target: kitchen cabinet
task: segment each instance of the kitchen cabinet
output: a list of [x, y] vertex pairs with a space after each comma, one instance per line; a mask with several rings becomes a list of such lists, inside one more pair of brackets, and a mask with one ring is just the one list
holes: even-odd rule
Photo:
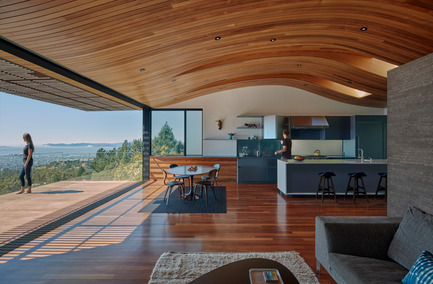
[[329, 128], [324, 129], [324, 139], [327, 140], [345, 140], [350, 139], [350, 116], [327, 116], [326, 118], [328, 122], [329, 126]]
[[264, 139], [283, 139], [283, 137], [282, 133], [284, 129], [289, 129], [288, 122], [288, 117], [274, 115], [270, 116], [264, 116]]
[[[358, 149], [363, 149], [364, 154], [364, 158], [383, 159], [387, 159], [387, 116], [383, 115], [370, 115], [366, 116], [358, 115], [360, 116], [353, 116], [355, 128], [352, 138], [355, 139], [355, 150], [358, 151]], [[359, 153], [355, 152], [353, 156], [357, 157]]]
[[323, 140], [324, 138], [324, 129], [291, 129], [290, 132], [290, 136], [292, 140]]
[[277, 157], [275, 156], [273, 157], [248, 157], [238, 158], [237, 163], [238, 170], [237, 173], [237, 182], [240, 184], [273, 184], [277, 182]]
[[350, 139], [350, 116], [326, 116], [329, 127], [324, 128], [298, 129], [291, 128], [291, 139], [296, 140], [343, 140]]
[[279, 156], [275, 156], [274, 152], [280, 149], [281, 145], [280, 140], [272, 139], [261, 140], [255, 139], [257, 140], [237, 140], [238, 157], [237, 162], [237, 182], [245, 184], [256, 184], [260, 183], [267, 184], [272, 184], [277, 182], [277, 160]]
[[343, 152], [346, 157], [359, 157], [360, 152], [359, 149], [363, 149], [364, 158], [381, 159], [387, 159], [387, 116], [383, 115], [357, 115], [351, 117], [351, 140], [343, 140]]

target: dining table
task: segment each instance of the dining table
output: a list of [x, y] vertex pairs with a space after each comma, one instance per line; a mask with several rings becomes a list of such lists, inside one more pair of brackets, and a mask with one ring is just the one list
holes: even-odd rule
[[[193, 189], [194, 183], [193, 185], [195, 175], [201, 175], [206, 174], [213, 170], [215, 168], [211, 166], [195, 165], [188, 165], [186, 166], [179, 166], [168, 169], [167, 168], [167, 172], [176, 176], [187, 176], [189, 177], [190, 185], [190, 189], [189, 193], [185, 195], [185, 199], [195, 200], [194, 197]], [[196, 167], [196, 169], [192, 170], [191, 167], [192, 166]]]

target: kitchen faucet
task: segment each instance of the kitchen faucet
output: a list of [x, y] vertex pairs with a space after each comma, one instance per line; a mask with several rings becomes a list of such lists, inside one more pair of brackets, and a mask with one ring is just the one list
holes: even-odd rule
[[364, 154], [363, 149], [360, 148], [357, 150], [361, 152], [359, 153], [361, 153], [359, 157], [361, 160], [362, 163], [364, 160]]

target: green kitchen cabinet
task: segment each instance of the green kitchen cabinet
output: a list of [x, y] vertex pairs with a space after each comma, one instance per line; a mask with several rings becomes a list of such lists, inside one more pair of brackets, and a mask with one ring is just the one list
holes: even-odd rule
[[326, 116], [329, 126], [328, 128], [324, 129], [324, 139], [327, 140], [345, 140], [350, 139], [350, 116]]
[[364, 158], [366, 159], [370, 158], [375, 159], [387, 159], [387, 115], [357, 115], [351, 118], [355, 120], [353, 121], [352, 125], [354, 125], [354, 131], [352, 131], [352, 136], [351, 138], [355, 140], [355, 151], [354, 156], [358, 157], [360, 153], [359, 149], [363, 149]]

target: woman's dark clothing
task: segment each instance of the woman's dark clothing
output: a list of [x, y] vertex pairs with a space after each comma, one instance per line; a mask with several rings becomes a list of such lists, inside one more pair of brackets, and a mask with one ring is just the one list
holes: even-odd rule
[[22, 169], [19, 177], [21, 182], [21, 186], [23, 187], [25, 186], [25, 182], [24, 177], [25, 176], [27, 180], [28, 186], [30, 186], [32, 185], [31, 174], [31, 169], [33, 164], [33, 160], [31, 159], [28, 164], [26, 168], [24, 168], [24, 165]]
[[[27, 143], [23, 150], [23, 161], [26, 162], [29, 152], [29, 148], [33, 150], [31, 151], [34, 151], [34, 147], [32, 143], [29, 143], [28, 145]], [[33, 161], [33, 154], [29, 162], [29, 163]]]
[[282, 152], [282, 158], [287, 159], [291, 159], [292, 153], [291, 155], [292, 142], [290, 138], [285, 138], [287, 139], [283, 139], [283, 147], [286, 146], [286, 151]]
[[33, 163], [33, 153], [26, 168], [24, 168], [24, 166], [27, 160], [27, 158], [29, 154], [29, 148], [32, 149], [33, 152], [34, 148], [34, 147], [32, 143], [30, 143], [26, 145], [23, 150], [23, 162], [24, 164], [20, 174], [19, 178], [21, 182], [21, 186], [23, 187], [25, 186], [25, 182], [24, 177], [25, 176], [27, 180], [28, 186], [30, 186], [32, 185], [31, 174], [31, 170]]

